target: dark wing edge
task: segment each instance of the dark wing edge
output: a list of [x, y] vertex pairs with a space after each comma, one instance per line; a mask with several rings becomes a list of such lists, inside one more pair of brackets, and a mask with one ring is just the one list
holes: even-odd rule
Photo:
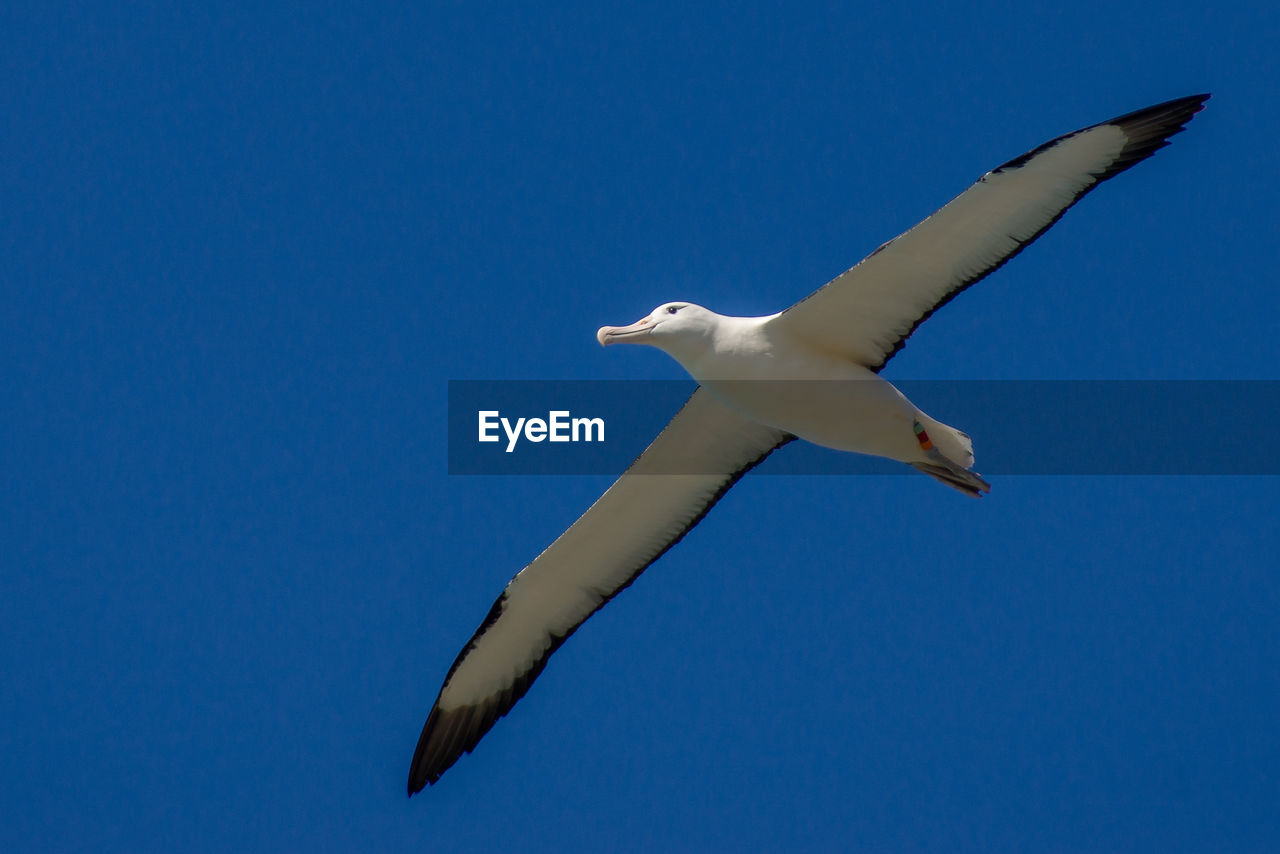
[[[795, 436], [775, 431], [777, 439], [773, 444], [744, 461], [740, 468], [725, 474], [725, 480], [687, 524], [620, 584], [606, 594], [592, 610], [562, 633], [549, 632], [550, 644], [542, 654], [505, 689], [486, 698], [483, 703], [446, 710], [441, 708], [440, 699], [448, 687], [451, 678], [488, 630], [500, 619], [508, 604], [506, 589], [496, 600], [484, 620], [452, 664], [424, 725], [413, 756], [407, 786], [409, 797], [436, 782], [463, 754], [471, 752], [482, 738], [526, 693], [545, 667], [552, 654], [588, 619], [634, 582], [642, 573], [682, 539], [743, 476], [777, 449], [793, 440]], [[646, 456], [643, 452], [627, 471], [633, 471]], [[692, 397], [681, 410], [689, 409]]]
[[[1113, 162], [1102, 172], [1093, 174], [1094, 181], [1079, 191], [1058, 213], [1031, 236], [1018, 242], [1015, 248], [993, 264], [959, 283], [915, 321], [907, 332], [898, 339], [881, 361], [869, 369], [878, 373], [904, 346], [916, 329], [936, 312], [967, 289], [1001, 268], [1051, 228], [1081, 199], [1104, 181], [1130, 168], [1169, 144], [1170, 138], [1184, 130], [1187, 123], [1203, 108], [1212, 93], [1203, 93], [1172, 100], [1125, 114], [1055, 138], [993, 169], [991, 175], [1020, 168], [1039, 154], [1078, 134], [1104, 126], [1119, 126], [1130, 139]], [[889, 245], [884, 243], [872, 255]]]

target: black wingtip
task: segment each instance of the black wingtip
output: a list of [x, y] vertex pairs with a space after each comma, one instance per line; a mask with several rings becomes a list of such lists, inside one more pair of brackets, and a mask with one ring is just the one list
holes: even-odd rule
[[[439, 733], [440, 713], [439, 705], [434, 705], [425, 723], [416, 747], [410, 768], [407, 787], [410, 797], [437, 781], [442, 773], [460, 757], [463, 751], [452, 739], [440, 737], [449, 733]], [[451, 730], [456, 727], [445, 727]]]
[[1148, 107], [1139, 109], [1117, 117], [1101, 124], [1123, 124], [1132, 120], [1146, 116], [1169, 115], [1185, 113], [1187, 119], [1202, 109], [1205, 102], [1212, 97], [1212, 93], [1201, 93], [1173, 99]]
[[1152, 136], [1170, 136], [1184, 129], [1185, 124], [1197, 113], [1201, 111], [1212, 94], [1203, 93], [1175, 99], [1127, 113], [1100, 124], [1120, 126], [1130, 133], [1146, 133]]
[[433, 784], [466, 753], [470, 753], [499, 719], [504, 716], [526, 692], [545, 666], [547, 660], [563, 641], [564, 637], [555, 637], [551, 646], [537, 662], [505, 689], [490, 696], [483, 703], [451, 709], [442, 709], [437, 700], [424, 725], [413, 756], [408, 779], [408, 790], [410, 796]]
[[1123, 115], [1101, 124], [1115, 126], [1122, 129], [1128, 137], [1128, 142], [1121, 153], [1108, 169], [1097, 176], [1099, 182], [1124, 171], [1168, 145], [1173, 136], [1183, 131], [1190, 120], [1203, 109], [1206, 102], [1211, 96], [1208, 92], [1172, 100]]
[[[463, 727], [458, 715], [442, 716], [438, 703], [432, 709], [425, 723], [415, 750], [408, 778], [408, 789], [409, 797], [421, 791], [428, 785], [435, 783], [445, 771], [455, 763], [468, 748], [465, 740], [458, 737]], [[448, 720], [441, 719], [448, 716]]]
[[996, 174], [1020, 168], [1041, 153], [1074, 136], [1104, 126], [1118, 126], [1129, 136], [1129, 141], [1120, 155], [1105, 171], [1095, 176], [1100, 182], [1129, 168], [1167, 145], [1170, 138], [1185, 129], [1185, 125], [1203, 108], [1212, 93], [1203, 93], [1174, 99], [1127, 113], [1097, 124], [1055, 138], [993, 169], [991, 173]]

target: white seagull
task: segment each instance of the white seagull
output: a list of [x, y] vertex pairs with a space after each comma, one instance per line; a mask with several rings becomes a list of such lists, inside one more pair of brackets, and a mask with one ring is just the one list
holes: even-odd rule
[[728, 317], [688, 302], [666, 303], [630, 327], [602, 327], [596, 336], [602, 345], [624, 342], [652, 345], [674, 357], [701, 386], [630, 468], [567, 530], [510, 581], [452, 665], [421, 732], [407, 781], [410, 796], [436, 781], [524, 695], [552, 654], [576, 629], [692, 529], [735, 482], [777, 448], [798, 437], [828, 447], [886, 457], [905, 462], [972, 496], [979, 496], [990, 488], [974, 471], [971, 441], [964, 433], [928, 417], [878, 374], [918, 325], [955, 296], [1008, 261], [1050, 227], [1089, 190], [1161, 149], [1203, 106], [1208, 94], [1169, 101], [1058, 137], [990, 171], [937, 212], [791, 308], [765, 317]]

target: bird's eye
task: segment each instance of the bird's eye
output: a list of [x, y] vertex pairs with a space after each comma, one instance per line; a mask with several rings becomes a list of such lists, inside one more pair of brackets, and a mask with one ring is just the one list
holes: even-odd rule
[[667, 313], [673, 315], [678, 312], [679, 308], [675, 306], [671, 306], [667, 308]]

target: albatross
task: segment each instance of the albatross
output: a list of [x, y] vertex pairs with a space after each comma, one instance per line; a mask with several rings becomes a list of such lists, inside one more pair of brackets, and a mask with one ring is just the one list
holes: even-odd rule
[[989, 171], [948, 204], [800, 302], [775, 315], [731, 318], [687, 301], [667, 302], [633, 325], [602, 327], [596, 335], [600, 344], [632, 343], [653, 346], [671, 355], [700, 385], [638, 459], [575, 523], [511, 579], [450, 668], [420, 734], [407, 781], [410, 796], [437, 780], [527, 693], [553, 653], [586, 621], [689, 532], [742, 476], [778, 448], [798, 438], [837, 449], [881, 456], [907, 463], [970, 496], [982, 496], [990, 486], [976, 471], [969, 436], [926, 415], [878, 374], [920, 324], [958, 294], [1003, 265], [1053, 225], [1087, 192], [1163, 148], [1203, 106], [1209, 94], [1174, 99], [1057, 137]]

